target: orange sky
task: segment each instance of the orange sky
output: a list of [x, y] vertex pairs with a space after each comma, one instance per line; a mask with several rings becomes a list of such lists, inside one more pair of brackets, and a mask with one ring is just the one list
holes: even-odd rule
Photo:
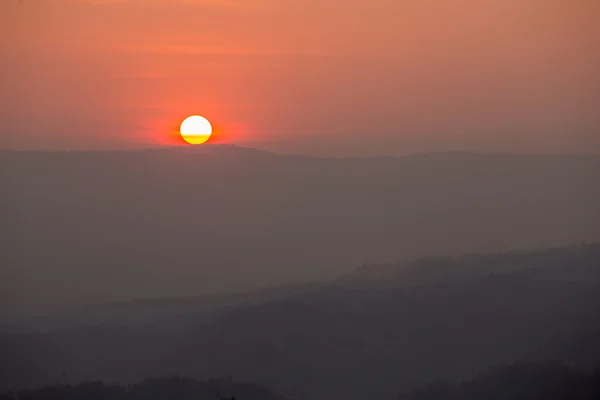
[[425, 151], [464, 150], [537, 152], [600, 151], [600, 23], [600, 2], [593, 0], [115, 0], [2, 0], [0, 4], [0, 48], [2, 52], [0, 75], [0, 148], [39, 149], [97, 149], [145, 147], [179, 143], [171, 133], [185, 116], [197, 113], [205, 115], [216, 126], [215, 142], [225, 142], [287, 152], [340, 155], [397, 154]]

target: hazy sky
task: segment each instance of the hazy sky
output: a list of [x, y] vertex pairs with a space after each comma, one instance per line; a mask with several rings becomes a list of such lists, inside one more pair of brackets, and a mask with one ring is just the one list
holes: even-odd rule
[[180, 144], [173, 132], [187, 114], [203, 114], [217, 127], [215, 142], [235, 143], [274, 150], [322, 154], [399, 154], [422, 151], [461, 150], [541, 152], [600, 151], [600, 0], [23, 0], [0, 0], [0, 104], [0, 148], [38, 149], [125, 148]]

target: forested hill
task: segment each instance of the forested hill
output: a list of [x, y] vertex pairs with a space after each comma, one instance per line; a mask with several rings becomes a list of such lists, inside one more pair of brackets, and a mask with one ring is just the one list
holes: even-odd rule
[[219, 396], [224, 400], [236, 399], [243, 400], [285, 400], [285, 398], [262, 387], [251, 383], [240, 383], [225, 379], [212, 379], [205, 381], [182, 377], [169, 377], [167, 378], [149, 378], [135, 384], [125, 385], [107, 384], [99, 381], [95, 382], [83, 383], [76, 385], [55, 385], [33, 390], [26, 390], [0, 395], [0, 400], [16, 399], [21, 400], [166, 400], [219, 400]]
[[140, 302], [126, 309], [114, 325], [110, 316], [120, 310], [120, 304], [108, 305], [97, 318], [91, 318], [94, 309], [87, 309], [86, 322], [44, 332], [32, 331], [0, 335], [0, 360], [7, 365], [0, 378], [0, 390], [37, 387], [54, 382], [65, 372], [67, 382], [73, 384], [93, 380], [133, 382], [148, 376], [163, 376], [174, 373], [200, 378], [212, 376], [230, 376], [250, 382], [258, 382], [290, 398], [306, 398], [310, 400], [388, 398], [437, 378], [458, 382], [494, 366], [519, 360], [534, 361], [553, 359], [582, 368], [596, 368], [600, 351], [600, 287], [598, 280], [600, 245], [577, 245], [562, 248], [458, 257], [422, 259], [413, 263], [389, 266], [392, 275], [384, 274], [366, 283], [360, 276], [368, 271], [368, 266], [350, 280], [331, 282], [318, 286], [286, 288], [233, 299], [187, 299], [158, 301]]
[[537, 363], [525, 363], [521, 362], [496, 367], [480, 374], [474, 378], [455, 385], [450, 384], [444, 381], [435, 381], [413, 392], [400, 394], [399, 400], [541, 400], [595, 400], [600, 399], [600, 369], [591, 372], [573, 369], [555, 362]]

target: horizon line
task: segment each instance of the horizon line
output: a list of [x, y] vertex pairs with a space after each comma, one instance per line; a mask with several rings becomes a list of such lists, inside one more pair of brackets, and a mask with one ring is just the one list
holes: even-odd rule
[[392, 158], [397, 159], [411, 157], [438, 155], [457, 155], [490, 156], [545, 157], [600, 157], [600, 152], [566, 152], [562, 153], [552, 152], [523, 152], [460, 150], [432, 151], [413, 152], [404, 154], [390, 155], [379, 154], [369, 155], [318, 155], [302, 153], [297, 153], [268, 150], [259, 147], [247, 146], [230, 143], [205, 143], [207, 144], [197, 146], [191, 145], [168, 145], [133, 148], [111, 148], [89, 149], [25, 149], [19, 148], [15, 149], [5, 148], [0, 148], [0, 153], [72, 153], [135, 153], [177, 150], [193, 151], [206, 150], [210, 148], [233, 148], [243, 150], [250, 150], [267, 154], [288, 157], [300, 157], [320, 159], [371, 159]]

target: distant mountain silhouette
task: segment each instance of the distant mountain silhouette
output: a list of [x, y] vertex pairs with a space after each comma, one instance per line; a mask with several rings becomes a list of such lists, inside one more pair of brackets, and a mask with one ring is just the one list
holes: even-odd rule
[[370, 262], [392, 262], [430, 255], [490, 252], [600, 240], [600, 156], [532, 156], [456, 153], [429, 154], [399, 158], [331, 159], [280, 155], [240, 147], [214, 145], [160, 150], [107, 152], [0, 152], [0, 241], [1, 245], [0, 279], [3, 298], [0, 316], [43, 313], [88, 304], [156, 297], [183, 296], [249, 289], [267, 285], [327, 279], [350, 272], [355, 266]]
[[459, 256], [423, 257], [413, 261], [393, 264], [385, 264], [365, 265], [335, 281], [345, 285], [367, 286], [372, 285], [407, 286], [425, 283], [469, 281], [475, 279], [532, 279], [590, 284], [600, 284], [600, 244], [583, 244], [565, 247], [551, 248], [540, 250], [516, 251], [494, 254], [484, 254], [472, 253]]
[[[197, 377], [228, 376], [263, 384], [290, 398], [328, 399], [332, 397], [353, 400], [368, 398], [392, 398], [439, 378], [452, 382], [465, 380], [486, 369], [518, 360], [539, 361], [554, 359], [583, 368], [597, 368], [600, 351], [600, 285], [597, 278], [600, 271], [600, 244], [581, 245], [543, 250], [421, 259], [413, 262], [375, 267], [380, 272], [369, 275], [368, 267], [361, 268], [356, 274], [319, 285], [299, 286], [286, 287], [234, 296], [230, 299], [200, 298], [141, 301], [125, 312], [131, 319], [122, 316], [118, 325], [111, 323], [112, 313], [120, 309], [118, 305], [87, 309], [92, 325], [70, 323], [61, 329], [57, 322], [49, 332], [0, 334], [0, 357], [8, 366], [0, 378], [0, 387], [5, 390], [49, 384], [60, 378], [59, 371], [66, 371], [68, 383], [101, 379], [107, 381], [135, 381], [149, 375], [158, 376], [176, 373]], [[372, 276], [362, 281], [356, 276]], [[153, 316], [152, 309], [163, 310]]]

